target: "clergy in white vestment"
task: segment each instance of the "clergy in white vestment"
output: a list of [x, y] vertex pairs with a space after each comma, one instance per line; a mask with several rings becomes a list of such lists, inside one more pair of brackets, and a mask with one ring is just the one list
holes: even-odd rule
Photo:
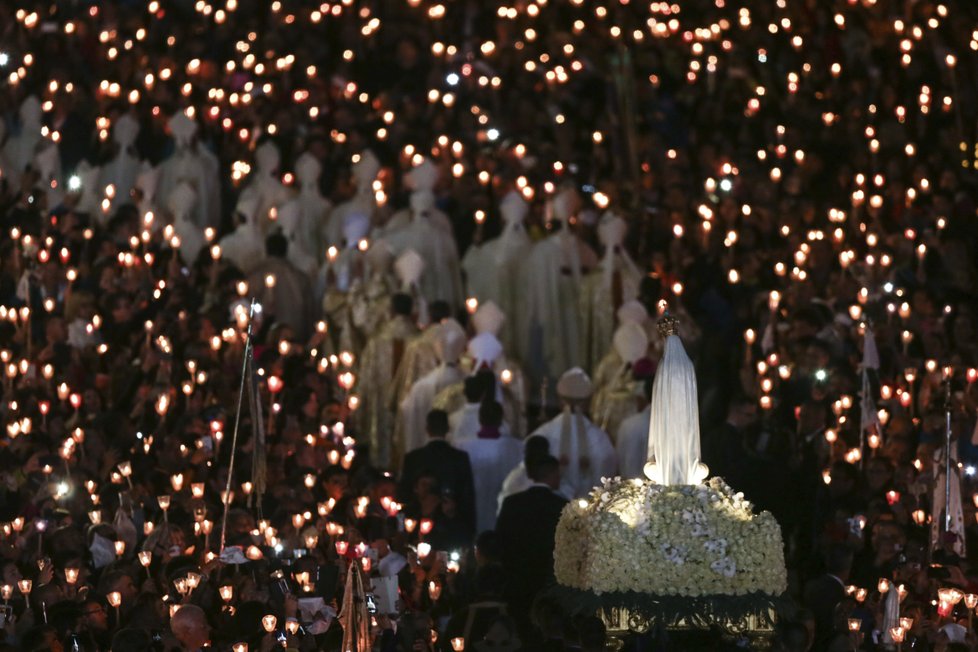
[[645, 367], [652, 366], [647, 357], [649, 344], [645, 330], [635, 322], [623, 322], [616, 330], [612, 345], [620, 360], [619, 367], [599, 385], [595, 384], [595, 391], [590, 404], [590, 413], [595, 422], [601, 429], [610, 434], [617, 434], [620, 423], [626, 418], [640, 410], [642, 379], [635, 374], [637, 364], [641, 361], [645, 363]]
[[649, 404], [643, 410], [624, 420], [619, 427], [616, 439], [616, 447], [619, 463], [619, 475], [623, 478], [637, 478], [644, 479], [644, 468], [649, 456], [648, 444], [651, 409]]
[[396, 254], [409, 249], [415, 250], [425, 260], [425, 268], [420, 281], [420, 291], [426, 302], [445, 301], [454, 309], [460, 308], [463, 300], [462, 294], [461, 271], [456, 241], [450, 229], [446, 230], [439, 217], [434, 193], [431, 189], [423, 187], [412, 192], [409, 199], [409, 219], [400, 224], [385, 228], [379, 238], [386, 242]]
[[194, 186], [198, 199], [194, 212], [193, 221], [202, 229], [209, 227], [218, 228], [220, 220], [220, 202], [219, 165], [217, 158], [209, 149], [196, 140], [198, 125], [182, 111], [178, 111], [168, 120], [168, 128], [174, 140], [174, 152], [160, 164], [160, 178], [157, 196], [165, 199], [181, 181], [185, 181]]
[[32, 163], [32, 167], [37, 175], [34, 186], [36, 190], [43, 193], [46, 199], [46, 206], [51, 207], [57, 206], [63, 201], [65, 184], [61, 183], [61, 172], [60, 151], [56, 143], [46, 139], [41, 141]]
[[316, 278], [320, 270], [319, 261], [311, 254], [307, 250], [304, 244], [304, 238], [301, 208], [296, 198], [292, 198], [277, 208], [276, 219], [282, 234], [288, 242], [288, 257], [292, 264], [302, 271], [311, 279]]
[[296, 199], [300, 208], [300, 230], [305, 253], [316, 259], [320, 265], [323, 261], [326, 248], [323, 235], [328, 223], [329, 214], [332, 208], [331, 202], [322, 195], [320, 184], [322, 165], [313, 154], [306, 152], [299, 156], [294, 165], [295, 175], [299, 188]]
[[[648, 313], [642, 304], [635, 299], [622, 305], [616, 312], [616, 319], [620, 325], [630, 322], [633, 322], [642, 328], [645, 333], [649, 343], [650, 357], [655, 349], [654, 339], [655, 329], [655, 324], [649, 317]], [[615, 346], [611, 346], [591, 374], [592, 380], [595, 386], [600, 387], [607, 385], [618, 372], [624, 362]]]
[[593, 392], [591, 381], [585, 372], [579, 368], [573, 368], [562, 375], [557, 384], [557, 394], [563, 404], [562, 412], [553, 419], [539, 427], [533, 434], [545, 436], [549, 440], [551, 454], [561, 462], [561, 477], [571, 488], [575, 497], [583, 497], [594, 487], [600, 484], [600, 478], [613, 476], [617, 468], [617, 455], [608, 435], [586, 417], [583, 410]]
[[274, 317], [275, 323], [288, 325], [295, 335], [297, 341], [306, 342], [312, 333], [315, 313], [310, 279], [287, 259], [287, 242], [281, 233], [274, 232], [266, 240], [266, 259], [253, 269], [248, 277], [249, 292], [263, 305], [263, 314]]
[[220, 240], [219, 246], [223, 256], [245, 274], [249, 273], [265, 259], [264, 242], [259, 231], [256, 218], [257, 210], [257, 200], [253, 197], [239, 199], [234, 212], [234, 219], [237, 225], [235, 229]]
[[249, 183], [242, 191], [240, 196], [241, 200], [254, 200], [256, 205], [255, 218], [259, 233], [264, 236], [270, 232], [278, 219], [278, 210], [292, 198], [293, 192], [281, 182], [279, 175], [281, 158], [279, 151], [273, 141], [267, 140], [255, 150], [255, 168], [249, 176]]
[[358, 215], [365, 216], [373, 223], [377, 205], [376, 197], [373, 184], [381, 169], [381, 164], [372, 151], [366, 149], [354, 156], [354, 161], [351, 170], [351, 180], [355, 189], [352, 197], [336, 206], [330, 213], [324, 235], [325, 244], [339, 247], [342, 246], [344, 228], [349, 215]]
[[495, 302], [507, 317], [507, 322], [501, 331], [497, 334], [507, 350], [514, 354], [520, 351], [517, 341], [518, 334], [526, 332], [528, 328], [522, 312], [520, 297], [520, 273], [522, 263], [532, 249], [532, 242], [524, 226], [524, 221], [529, 211], [529, 205], [517, 191], [511, 190], [500, 200], [499, 211], [504, 225], [500, 235], [483, 243], [470, 246], [463, 259], [462, 265], [466, 275], [467, 296], [475, 297], [481, 305], [489, 300]]
[[[437, 165], [428, 158], [424, 158], [421, 162], [405, 174], [404, 179], [405, 186], [413, 192], [426, 191], [434, 194], [440, 175]], [[385, 223], [377, 237], [383, 237], [400, 229], [409, 226], [412, 220], [412, 213], [410, 208], [405, 208], [398, 211]], [[433, 206], [428, 213], [428, 218], [431, 223], [452, 237], [453, 231], [450, 219], [444, 212]]]
[[554, 198], [552, 210], [556, 232], [534, 245], [522, 268], [523, 312], [526, 318], [527, 331], [519, 334], [518, 342], [521, 346], [518, 357], [535, 381], [555, 378], [565, 371], [580, 364], [579, 296], [581, 280], [598, 260], [592, 249], [572, 231], [572, 219], [578, 213], [579, 199], [574, 188], [566, 188]]
[[464, 329], [454, 319], [446, 319], [436, 326], [435, 350], [439, 360], [439, 365], [415, 382], [406, 396], [400, 404], [397, 424], [395, 428], [395, 449], [407, 453], [423, 445], [426, 437], [425, 422], [436, 395], [440, 390], [464, 378], [464, 374], [458, 367], [458, 361], [464, 349], [466, 342]]
[[[115, 155], [100, 169], [99, 182], [100, 191], [109, 201], [108, 215], [113, 215], [122, 204], [131, 203], [131, 192], [135, 185], [141, 163], [134, 148], [134, 144], [139, 133], [139, 122], [132, 114], [127, 112], [118, 118], [112, 126], [112, 137], [116, 150]], [[106, 190], [111, 186], [112, 191]]]
[[473, 474], [476, 503], [476, 533], [492, 529], [496, 520], [498, 496], [509, 471], [522, 461], [523, 451], [522, 442], [502, 432], [503, 411], [501, 405], [493, 400], [482, 402], [479, 411], [480, 427], [475, 437], [458, 442], [455, 446], [468, 454]]
[[[550, 457], [550, 444], [547, 438], [543, 436], [532, 435], [524, 441], [523, 454], [522, 460], [507, 473], [498, 496], [496, 509], [498, 514], [506, 498], [514, 494], [519, 493], [531, 487], [534, 482], [528, 477], [527, 464], [536, 459]], [[558, 494], [569, 500], [573, 495], [573, 490], [562, 477]]]
[[171, 238], [168, 244], [179, 251], [181, 257], [186, 265], [193, 266], [201, 250], [206, 243], [203, 231], [193, 220], [193, 212], [198, 199], [193, 186], [186, 182], [180, 182], [167, 199], [168, 216], [172, 221], [172, 230], [177, 238]]
[[603, 256], [597, 268], [582, 280], [579, 302], [581, 321], [581, 360], [592, 373], [611, 343], [616, 326], [615, 319], [616, 311], [625, 303], [637, 297], [643, 274], [631, 259], [624, 247], [627, 226], [625, 220], [609, 211], [602, 216], [597, 227], [598, 237], [604, 249]]
[[33, 163], [34, 157], [46, 139], [42, 134], [42, 125], [43, 113], [40, 101], [36, 96], [30, 95], [21, 104], [18, 111], [19, 126], [4, 145], [3, 154], [7, 166], [4, 171], [7, 176], [7, 181], [11, 188], [19, 187], [20, 180], [26, 168]]
[[[447, 439], [453, 446], [462, 441], [475, 438], [480, 428], [479, 415], [479, 408], [485, 400], [495, 400], [495, 389], [496, 381], [495, 377], [490, 371], [483, 369], [467, 377], [463, 382], [463, 393], [465, 402], [463, 406], [449, 414], [449, 432]], [[503, 434], [511, 435], [511, 430], [504, 418], [504, 422], [498, 427]], [[435, 409], [439, 409], [436, 398]]]

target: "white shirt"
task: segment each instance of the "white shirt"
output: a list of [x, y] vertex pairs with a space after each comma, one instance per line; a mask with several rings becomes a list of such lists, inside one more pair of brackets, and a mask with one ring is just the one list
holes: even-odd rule
[[497, 498], [502, 488], [509, 469], [518, 464], [523, 456], [523, 444], [511, 436], [503, 435], [496, 439], [474, 437], [457, 443], [457, 447], [468, 454], [472, 469], [476, 503], [476, 523], [478, 532], [493, 529], [496, 518]]

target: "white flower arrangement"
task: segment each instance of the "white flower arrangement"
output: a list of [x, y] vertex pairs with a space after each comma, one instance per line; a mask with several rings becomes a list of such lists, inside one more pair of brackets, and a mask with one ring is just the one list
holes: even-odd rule
[[753, 514], [751, 504], [717, 477], [698, 485], [659, 485], [649, 480], [602, 479], [602, 486], [592, 490], [588, 500], [573, 501], [565, 508], [556, 531], [555, 573], [558, 584], [599, 594], [630, 591], [663, 596], [696, 596], [764, 594], [779, 595], [786, 591], [787, 583], [780, 526], [769, 512]]

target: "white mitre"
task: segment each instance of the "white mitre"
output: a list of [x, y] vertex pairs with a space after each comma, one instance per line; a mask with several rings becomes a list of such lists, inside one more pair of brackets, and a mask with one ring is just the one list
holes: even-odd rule
[[645, 466], [645, 474], [650, 480], [663, 485], [698, 485], [709, 475], [709, 469], [701, 461], [697, 390], [694, 368], [678, 336], [678, 321], [667, 312], [659, 322], [659, 331], [666, 339], [664, 354], [657, 369], [652, 391], [651, 412], [648, 445], [649, 462]]

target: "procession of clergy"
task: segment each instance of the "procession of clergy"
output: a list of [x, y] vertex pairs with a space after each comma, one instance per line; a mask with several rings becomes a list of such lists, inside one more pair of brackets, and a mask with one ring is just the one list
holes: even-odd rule
[[[266, 145], [257, 151], [258, 179], [243, 190], [236, 213], [242, 224], [221, 242], [222, 252], [250, 276], [252, 289], [277, 321], [289, 325], [300, 337], [308, 335], [310, 314], [321, 313], [329, 326], [329, 341], [337, 353], [349, 351], [355, 358], [358, 440], [367, 442], [373, 464], [397, 473], [405, 454], [425, 444], [427, 413], [437, 409], [449, 414], [448, 442], [469, 454], [476, 494], [476, 518], [479, 530], [491, 528], [502, 499], [531, 485], [523, 464], [524, 439], [541, 434], [561, 464], [562, 492], [569, 498], [583, 496], [606, 475], [640, 476], [647, 458], [648, 400], [655, 359], [654, 317], [637, 299], [643, 274], [624, 251], [625, 220], [611, 212], [592, 217], [603, 251], [600, 257], [573, 229], [583, 214], [583, 200], [573, 187], [559, 189], [549, 204], [549, 234], [534, 243], [523, 224], [531, 207], [514, 188], [502, 197], [497, 208], [504, 225], [499, 236], [471, 246], [461, 260], [448, 216], [436, 207], [434, 191], [440, 170], [425, 158], [404, 175], [410, 194], [409, 206], [378, 227], [375, 183], [382, 167], [369, 149], [356, 156], [351, 171], [357, 194], [333, 209], [318, 193], [318, 166], [311, 157], [301, 157], [296, 167], [301, 189], [293, 199], [272, 174], [279, 162], [273, 145]], [[270, 229], [263, 216], [274, 215], [288, 242], [287, 261], [262, 258], [260, 234]], [[527, 426], [531, 402], [536, 416], [548, 415], [548, 401], [560, 413], [530, 433]], [[502, 406], [503, 423], [491, 423], [493, 410], [479, 410], [488, 401]], [[292, 265], [313, 282], [290, 282]], [[465, 310], [470, 317], [467, 330], [453, 316]]]
[[[648, 399], [655, 359], [654, 317], [637, 299], [643, 274], [623, 249], [627, 223], [612, 211], [601, 213], [572, 186], [557, 188], [546, 204], [548, 234], [534, 242], [523, 224], [531, 208], [515, 186], [502, 196], [496, 207], [503, 226], [499, 236], [471, 245], [461, 258], [449, 217], [437, 207], [435, 191], [441, 170], [429, 159], [417, 156], [403, 178], [410, 204], [380, 224], [382, 164], [368, 148], [352, 157], [353, 197], [334, 207], [320, 192], [321, 163], [310, 153], [299, 155], [294, 166], [296, 190], [284, 184], [279, 175], [280, 155], [272, 140], [256, 147], [254, 165], [233, 209], [235, 228], [214, 246], [211, 242], [220, 214], [216, 160], [197, 140], [198, 124], [181, 111], [168, 120], [176, 150], [156, 168], [138, 161], [114, 160], [100, 169], [83, 169], [79, 208], [99, 216], [97, 187], [134, 188], [140, 214], [151, 220], [154, 212], [169, 217], [170, 243], [186, 262], [203, 255], [222, 256], [247, 275], [250, 291], [276, 323], [290, 327], [297, 340], [307, 341], [320, 314], [328, 325], [327, 347], [354, 355], [357, 438], [368, 443], [372, 463], [396, 474], [405, 454], [425, 444], [427, 413], [438, 408], [450, 416], [449, 442], [470, 454], [476, 488], [479, 529], [491, 526], [502, 497], [530, 486], [523, 465], [523, 441], [535, 433], [549, 440], [549, 453], [560, 460], [563, 489], [568, 498], [585, 495], [605, 475], [640, 476], [647, 457]], [[122, 158], [128, 156], [139, 127], [125, 115], [112, 128]], [[488, 401], [502, 405], [503, 423], [494, 428], [479, 421], [480, 405]], [[593, 225], [603, 251], [597, 254], [576, 232], [584, 222]], [[551, 404], [560, 414], [527, 433], [530, 404], [536, 417], [546, 417]], [[288, 250], [273, 252], [265, 240], [272, 234], [284, 235]], [[468, 313], [468, 331], [452, 316]]]

